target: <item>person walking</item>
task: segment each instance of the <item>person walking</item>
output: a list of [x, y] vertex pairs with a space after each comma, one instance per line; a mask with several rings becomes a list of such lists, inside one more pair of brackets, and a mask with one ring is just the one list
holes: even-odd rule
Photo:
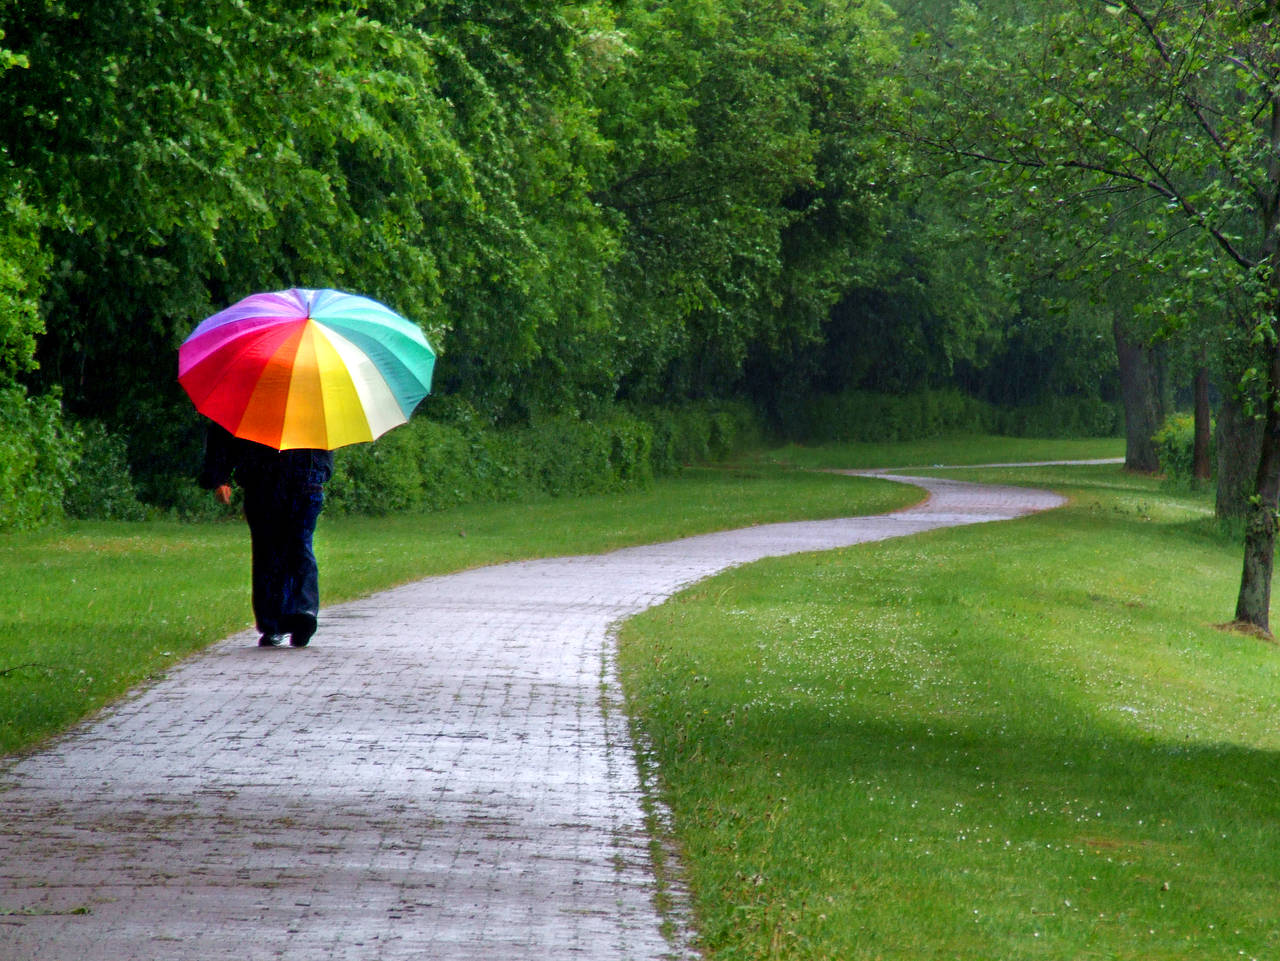
[[244, 492], [244, 514], [250, 531], [252, 560], [252, 604], [261, 647], [282, 647], [286, 633], [293, 647], [306, 647], [316, 630], [319, 610], [318, 567], [313, 548], [313, 534], [324, 503], [324, 486], [333, 474], [333, 452], [319, 449], [280, 450], [236, 437], [215, 422], [208, 423], [204, 462], [196, 483], [213, 492], [221, 503], [230, 504], [232, 479]]

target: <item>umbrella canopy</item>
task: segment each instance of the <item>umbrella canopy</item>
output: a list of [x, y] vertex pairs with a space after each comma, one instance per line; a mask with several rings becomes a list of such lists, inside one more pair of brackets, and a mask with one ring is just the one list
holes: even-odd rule
[[277, 292], [254, 294], [205, 320], [189, 336], [179, 349], [179, 380], [198, 410], [237, 436], [278, 449], [308, 448], [329, 449], [371, 440], [408, 419], [413, 409], [429, 393], [435, 354], [418, 327], [375, 300], [341, 291], [296, 288]]

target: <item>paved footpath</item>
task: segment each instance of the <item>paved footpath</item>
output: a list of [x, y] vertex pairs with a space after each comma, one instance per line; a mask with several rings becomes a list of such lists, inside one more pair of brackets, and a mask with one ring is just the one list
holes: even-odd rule
[[318, 636], [310, 649], [259, 649], [248, 632], [222, 641], [43, 751], [0, 769], [0, 959], [4, 961], [124, 961], [477, 959], [613, 961], [694, 957], [678, 911], [660, 914], [642, 790], [611, 664], [611, 625], [722, 569], [768, 556], [827, 549], [953, 525], [1007, 519], [1063, 503], [1052, 493], [905, 477], [932, 492], [927, 503], [889, 515], [761, 526], [591, 556], [514, 563], [432, 578], [324, 611]]

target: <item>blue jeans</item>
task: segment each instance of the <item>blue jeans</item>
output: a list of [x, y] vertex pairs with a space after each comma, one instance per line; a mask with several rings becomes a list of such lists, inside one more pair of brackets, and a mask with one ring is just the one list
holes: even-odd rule
[[244, 509], [252, 544], [252, 603], [258, 630], [263, 634], [291, 633], [299, 624], [300, 616], [313, 624], [319, 610], [318, 569], [313, 549], [313, 535], [323, 504], [323, 487], [317, 483], [254, 484], [245, 489]]

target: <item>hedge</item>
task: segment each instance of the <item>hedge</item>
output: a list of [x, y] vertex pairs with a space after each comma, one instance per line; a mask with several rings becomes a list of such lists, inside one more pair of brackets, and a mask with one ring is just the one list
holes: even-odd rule
[[31, 397], [22, 388], [14, 386], [0, 389], [0, 529], [24, 529], [42, 525], [63, 516], [62, 497], [72, 480], [74, 466], [78, 460], [80, 439], [78, 431], [64, 420], [59, 395], [53, 394]]
[[905, 395], [889, 395], [858, 391], [819, 395], [792, 403], [780, 412], [778, 430], [786, 439], [806, 443], [845, 442], [886, 442], [961, 433], [990, 433], [1014, 436], [1055, 437], [1113, 436], [1121, 432], [1122, 416], [1118, 406], [1095, 398], [1047, 398], [1037, 404], [1015, 408], [1000, 408], [956, 390], [937, 390]]
[[465, 420], [450, 424], [419, 417], [370, 444], [338, 450], [334, 477], [327, 488], [326, 509], [339, 513], [364, 514], [439, 510], [466, 503], [512, 500], [527, 497], [609, 492], [647, 486], [657, 476], [670, 474], [687, 464], [716, 460], [757, 443], [762, 433], [755, 415], [744, 405], [700, 403], [675, 410], [613, 408], [590, 420], [569, 416], [549, 418], [529, 426], [504, 430], [481, 427]]
[[[563, 415], [518, 428], [494, 429], [462, 407], [442, 405], [439, 419], [420, 415], [372, 443], [337, 450], [335, 474], [327, 489], [327, 511], [368, 515], [441, 510], [462, 504], [613, 491], [642, 487], [689, 464], [713, 462], [763, 443], [765, 430], [753, 408], [743, 403], [706, 401], [669, 408], [612, 406], [589, 418]], [[186, 477], [170, 477], [165, 504], [143, 508], [124, 464], [124, 444], [92, 421], [74, 428], [63, 425], [56, 399], [30, 402], [12, 392], [0, 394], [0, 417], [12, 439], [0, 451], [0, 528], [37, 523], [61, 516], [132, 519], [162, 510], [191, 519], [224, 513]], [[926, 391], [904, 397], [854, 392], [813, 397], [786, 410], [775, 427], [784, 439], [810, 443], [838, 441], [888, 441], [971, 431], [1027, 436], [1105, 436], [1117, 433], [1121, 422], [1116, 407], [1094, 399], [1051, 399], [1032, 407], [1002, 410], [957, 391]]]
[[72, 475], [63, 493], [62, 506], [68, 518], [139, 520], [146, 517], [148, 511], [140, 501], [127, 462], [127, 446], [121, 437], [112, 435], [100, 421], [88, 421], [79, 425], [80, 445]]

